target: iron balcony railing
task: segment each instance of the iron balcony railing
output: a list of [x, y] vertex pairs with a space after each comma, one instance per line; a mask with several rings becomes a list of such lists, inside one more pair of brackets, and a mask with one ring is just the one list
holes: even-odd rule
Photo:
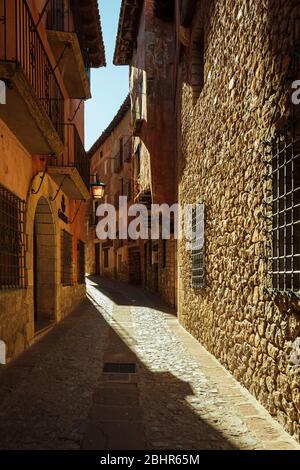
[[14, 63], [21, 67], [45, 110], [52, 122], [54, 127], [63, 141], [63, 130], [60, 124], [63, 120], [64, 116], [64, 99], [53, 68], [50, 61], [28, 6], [26, 0], [0, 0], [0, 62]]
[[70, 5], [70, 0], [49, 0], [47, 8], [47, 19], [46, 26], [48, 30], [67, 32], [72, 33], [76, 33], [78, 38], [79, 43], [83, 59], [87, 76], [89, 82], [90, 84], [90, 62], [88, 52], [84, 35], [79, 27], [81, 19], [77, 13], [78, 9], [73, 10], [77, 12], [74, 17]]
[[73, 167], [77, 169], [88, 190], [90, 186], [90, 163], [83, 145], [82, 141], [74, 124], [63, 124], [64, 131], [65, 149], [64, 153], [59, 156], [53, 156], [49, 157], [48, 166], [67, 167]]
[[72, 19], [72, 15], [71, 10], [69, 4], [69, 0], [67, 0], [67, 5], [65, 0], [48, 0], [48, 3], [46, 11], [46, 28], [49, 30], [61, 31], [70, 32], [74, 32], [74, 25]]

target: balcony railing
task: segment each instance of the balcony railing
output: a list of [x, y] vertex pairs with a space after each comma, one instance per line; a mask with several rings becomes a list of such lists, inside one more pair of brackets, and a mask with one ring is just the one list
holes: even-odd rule
[[65, 145], [65, 150], [63, 154], [59, 156], [50, 157], [48, 164], [49, 166], [64, 167], [70, 167], [76, 168], [82, 179], [86, 187], [89, 191], [90, 183], [90, 163], [85, 150], [82, 142], [75, 125], [73, 124], [63, 124], [64, 131]]
[[80, 23], [80, 18], [74, 18], [70, 7], [69, 0], [50, 0], [47, 9], [47, 24], [46, 26], [48, 30], [60, 31], [63, 32], [76, 33], [77, 35], [83, 58], [88, 78], [90, 78], [89, 75], [90, 63], [86, 46], [84, 36], [80, 30], [76, 27], [76, 23]]
[[74, 32], [74, 28], [72, 18], [71, 10], [69, 6], [66, 9], [65, 0], [50, 0], [47, 6], [46, 14], [47, 16], [46, 24], [46, 28], [50, 30], [70, 32]]
[[60, 124], [64, 118], [64, 99], [54, 71], [28, 6], [26, 0], [0, 0], [0, 62], [14, 63], [22, 68], [28, 80], [53, 124], [53, 125], [63, 142], [63, 130]]

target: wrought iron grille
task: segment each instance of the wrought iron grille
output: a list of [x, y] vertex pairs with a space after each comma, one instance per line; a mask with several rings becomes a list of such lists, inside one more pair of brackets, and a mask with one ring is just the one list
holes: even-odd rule
[[[78, 11], [80, 9], [75, 5], [73, 0], [49, 0], [49, 3], [47, 7], [47, 20], [46, 25], [47, 29], [57, 31], [63, 32], [76, 33], [77, 35], [89, 82], [90, 80], [90, 66], [91, 66], [84, 32], [82, 29], [82, 19]], [[71, 6], [71, 1], [73, 1], [73, 13]]]
[[50, 0], [47, 7], [47, 20], [46, 25], [47, 29], [57, 31], [73, 32], [74, 28], [72, 24], [72, 19], [71, 10], [68, 4], [66, 5], [65, 0]]
[[61, 234], [61, 283], [66, 286], [73, 285], [73, 274], [72, 270], [73, 262], [72, 237], [70, 233], [62, 229]]
[[289, 293], [295, 293], [300, 290], [300, 116], [294, 116], [285, 128], [276, 131], [275, 135], [271, 142], [272, 161], [270, 171], [272, 183], [272, 194], [269, 206], [270, 210], [267, 227], [272, 246], [269, 248], [267, 257], [268, 265], [267, 271], [268, 275], [268, 288], [278, 292]]
[[205, 285], [205, 267], [204, 263], [205, 259], [204, 248], [204, 205], [199, 203], [193, 208], [192, 217], [192, 229], [193, 237], [191, 249], [192, 273], [192, 287], [196, 289], [203, 288]]
[[25, 202], [20, 199], [0, 184], [0, 289], [19, 289], [25, 287], [25, 260], [24, 237], [24, 224]]
[[294, 28], [294, 42], [295, 46], [291, 52], [291, 58], [289, 68], [285, 77], [283, 77], [282, 86], [267, 137], [264, 142], [264, 164], [265, 178], [264, 193], [265, 197], [264, 206], [264, 213], [266, 225], [266, 252], [265, 256], [266, 262], [266, 276], [267, 290], [274, 295], [278, 293], [284, 294], [290, 297], [300, 295], [300, 109], [299, 105], [291, 105], [289, 112], [289, 118], [284, 126], [276, 130], [270, 139], [271, 130], [275, 116], [278, 111], [280, 102], [291, 93], [291, 81], [299, 79], [300, 69], [300, 43], [297, 44], [296, 38], [300, 35], [295, 21]]
[[79, 284], [85, 284], [85, 243], [80, 240], [78, 240], [77, 245], [77, 280]]
[[62, 141], [64, 137], [62, 125], [64, 114], [64, 99], [54, 71], [36, 26], [30, 10], [25, 0], [0, 0], [0, 16], [2, 20], [0, 23], [0, 61], [15, 63], [22, 68], [28, 80], [53, 124]]

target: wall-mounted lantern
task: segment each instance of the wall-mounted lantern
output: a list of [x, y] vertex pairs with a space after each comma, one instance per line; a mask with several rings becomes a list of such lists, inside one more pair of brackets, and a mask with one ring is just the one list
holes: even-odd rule
[[90, 183], [92, 194], [93, 199], [97, 200], [102, 199], [103, 199], [105, 191], [106, 184], [100, 181], [97, 174], [93, 175], [92, 175], [95, 179], [95, 181]]

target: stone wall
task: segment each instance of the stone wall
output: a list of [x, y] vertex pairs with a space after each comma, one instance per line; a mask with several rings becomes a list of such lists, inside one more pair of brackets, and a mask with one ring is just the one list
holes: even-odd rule
[[176, 246], [176, 242], [173, 238], [169, 240], [160, 240], [159, 245], [159, 268], [158, 273], [159, 279], [158, 283], [159, 287], [159, 292], [163, 300], [165, 300], [170, 306], [175, 306], [175, 296], [176, 274], [176, 265], [175, 260]]
[[21, 290], [0, 291], [0, 339], [6, 343], [6, 361], [7, 363], [24, 351], [29, 346], [34, 334], [34, 325], [32, 313], [33, 307], [33, 293], [32, 289], [19, 289]]
[[[279, 92], [281, 79], [288, 69], [289, 53], [296, 35], [299, 41], [299, 2], [290, 0], [222, 0], [197, 3], [204, 8], [195, 19], [204, 27], [204, 86], [196, 101], [191, 78], [192, 47], [186, 47], [180, 68], [181, 80], [181, 102], [179, 106], [182, 113], [178, 130], [180, 152], [178, 158], [179, 192], [180, 203], [195, 203], [202, 197], [206, 208], [206, 288], [202, 290], [191, 289], [191, 257], [183, 241], [179, 243], [178, 258], [179, 282], [179, 318], [182, 325], [190, 332], [232, 372], [235, 377], [279, 420], [290, 433], [300, 439], [300, 378], [296, 368], [289, 364], [291, 346], [300, 333], [300, 321], [298, 307], [282, 300], [275, 302], [265, 291], [264, 257], [263, 242], [265, 237], [263, 219], [262, 139], [266, 136]], [[285, 112], [283, 101], [275, 118], [275, 124]], [[190, 32], [199, 30], [199, 24], [193, 24]]]
[[61, 319], [63, 319], [71, 313], [79, 304], [85, 298], [86, 294], [86, 284], [77, 284], [73, 286], [61, 286], [59, 295], [60, 299], [60, 311]]

